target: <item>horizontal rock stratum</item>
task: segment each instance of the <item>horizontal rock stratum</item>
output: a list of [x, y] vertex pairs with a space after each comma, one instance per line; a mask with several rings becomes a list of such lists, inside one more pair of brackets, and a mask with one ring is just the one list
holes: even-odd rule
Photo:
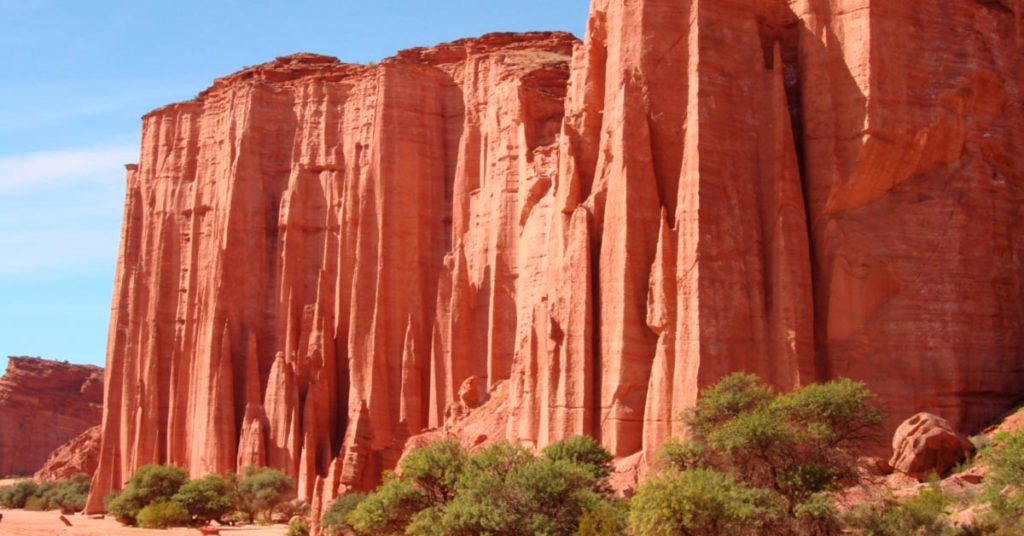
[[196, 99], [158, 109], [144, 118], [140, 162], [128, 167], [125, 217], [110, 332], [102, 449], [89, 509], [144, 463], [175, 463], [198, 475], [266, 463], [296, 475], [300, 494], [318, 503], [344, 490], [371, 488], [412, 439], [455, 433], [471, 444], [506, 438], [538, 446], [578, 433], [593, 434], [618, 457], [646, 460], [665, 438], [682, 431], [678, 417], [706, 387], [733, 370], [755, 371], [782, 390], [839, 376], [866, 381], [889, 411], [890, 427], [925, 408], [968, 432], [1009, 408], [1024, 386], [1024, 207], [1021, 24], [1016, 1], [594, 0], [584, 43], [565, 33], [496, 34], [403, 52], [374, 66], [347, 65], [318, 54], [295, 54], [219, 79]]
[[8, 359], [6, 371], [0, 379], [0, 477], [11, 475], [31, 475], [43, 467], [51, 451], [90, 428], [99, 424], [102, 417], [103, 383], [103, 369], [94, 366], [73, 364], [31, 357], [12, 357]]

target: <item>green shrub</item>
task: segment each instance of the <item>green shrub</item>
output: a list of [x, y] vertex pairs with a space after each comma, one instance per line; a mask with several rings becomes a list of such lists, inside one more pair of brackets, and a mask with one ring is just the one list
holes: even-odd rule
[[214, 520], [218, 521], [234, 509], [235, 502], [232, 491], [227, 480], [217, 475], [210, 475], [200, 479], [186, 482], [171, 499], [186, 509], [192, 517], [204, 524]]
[[724, 473], [711, 469], [694, 469], [683, 471], [669, 470], [652, 478], [640, 486], [632, 500], [630, 515], [631, 533], [637, 536], [672, 536], [682, 534], [696, 536], [761, 534], [781, 515], [780, 506], [770, 491], [751, 487]]
[[188, 511], [178, 503], [169, 500], [161, 499], [147, 505], [139, 511], [136, 517], [138, 525], [143, 528], [162, 529], [188, 525], [191, 521], [191, 517]]
[[34, 481], [25, 479], [17, 482], [0, 490], [0, 506], [11, 509], [24, 509], [29, 498], [37, 494], [39, 487]]
[[523, 530], [527, 534], [571, 535], [578, 527], [579, 520], [589, 504], [598, 501], [594, 487], [595, 483], [591, 467], [573, 464], [562, 460], [556, 461], [540, 458], [515, 468], [502, 478], [495, 478], [482, 472], [471, 473], [461, 484], [459, 496], [448, 505], [443, 518], [445, 527], [454, 533], [490, 533], [505, 534]]
[[662, 458], [678, 469], [708, 467], [733, 474], [750, 486], [772, 490], [786, 499], [787, 514], [793, 518], [797, 506], [813, 495], [833, 489], [840, 478], [854, 476], [854, 449], [860, 442], [873, 437], [881, 421], [881, 413], [871, 403], [874, 395], [861, 384], [850, 380], [841, 380], [808, 386], [788, 394], [776, 394], [755, 376], [742, 373], [729, 376], [707, 391], [684, 417], [695, 434], [689, 442], [670, 442], [663, 448]]
[[437, 441], [423, 447], [414, 449], [399, 462], [399, 468], [403, 478], [413, 481], [430, 495], [434, 502], [442, 503], [454, 498], [456, 482], [463, 471], [467, 456], [460, 443], [455, 439], [448, 438]]
[[838, 534], [842, 534], [843, 528], [833, 499], [826, 494], [816, 494], [809, 497], [794, 508], [793, 515], [795, 519], [790, 524], [790, 530], [795, 534], [802, 536], [824, 536]]
[[57, 509], [61, 509], [63, 513], [72, 513], [84, 509], [90, 483], [90, 477], [84, 473], [73, 476], [70, 480], [55, 482], [45, 482], [39, 485], [30, 480], [20, 481], [13, 485], [0, 489], [0, 507], [9, 508], [22, 508], [33, 511], [41, 511]]
[[576, 436], [551, 444], [542, 451], [543, 456], [552, 461], [565, 461], [591, 468], [595, 478], [601, 479], [606, 478], [611, 474], [612, 464], [614, 457], [590, 436]]
[[50, 509], [48, 501], [44, 497], [36, 496], [31, 496], [25, 501], [24, 509], [30, 511], [44, 511]]
[[238, 493], [240, 510], [246, 513], [251, 521], [258, 515], [263, 514], [265, 518], [269, 520], [278, 506], [286, 502], [294, 496], [295, 484], [291, 477], [276, 469], [266, 467], [262, 468], [247, 467], [243, 477], [238, 483]]
[[311, 505], [307, 501], [300, 499], [296, 499], [279, 504], [276, 509], [276, 513], [278, 517], [286, 521], [296, 517], [308, 519], [311, 513]]
[[572, 536], [619, 536], [626, 533], [628, 525], [629, 503], [623, 500], [604, 500], [596, 504], [590, 505], [580, 518], [578, 527]]
[[571, 535], [578, 529], [580, 520], [586, 513], [602, 508], [606, 499], [606, 481], [608, 453], [591, 441], [568, 440], [554, 444], [542, 457], [535, 457], [520, 446], [501, 443], [485, 449], [472, 458], [459, 481], [457, 497], [445, 506], [441, 519], [445, 532], [455, 534], [534, 534]]
[[187, 476], [184, 470], [173, 466], [161, 465], [147, 465], [140, 468], [133, 474], [124, 490], [107, 504], [108, 511], [124, 524], [135, 525], [140, 511], [148, 505], [158, 502], [168, 502], [178, 491], [187, 480]]
[[1008, 517], [1024, 515], [1024, 490], [1022, 486], [1024, 482], [1024, 431], [1011, 434], [1004, 434], [998, 439], [999, 444], [992, 446], [987, 453], [989, 465], [989, 473], [986, 477], [986, 487], [983, 495], [984, 499], [991, 503], [993, 510], [998, 514]]
[[700, 468], [706, 466], [704, 448], [702, 444], [692, 441], [686, 441], [675, 438], [670, 438], [659, 448], [657, 456], [657, 461], [662, 465], [679, 470], [684, 470]]
[[551, 445], [538, 457], [521, 446], [505, 442], [490, 446], [470, 457], [455, 440], [440, 441], [413, 451], [400, 463], [399, 474], [389, 474], [380, 488], [364, 498], [356, 497], [334, 504], [324, 523], [337, 533], [351, 530], [359, 534], [389, 535], [394, 534], [440, 535], [459, 534], [487, 534], [572, 536], [579, 529], [582, 519], [587, 519], [588, 535], [613, 525], [621, 531], [625, 517], [621, 507], [616, 511], [608, 496], [607, 476], [610, 472], [612, 456], [590, 438], [572, 438]]
[[[863, 441], [874, 438], [882, 421], [881, 412], [873, 406], [873, 395], [863, 384], [845, 379], [808, 386], [787, 394], [777, 394], [753, 374], [737, 373], [726, 377], [703, 393], [694, 407], [682, 416], [692, 433], [688, 440], [669, 440], [660, 449], [659, 460], [678, 479], [687, 474], [725, 474], [734, 479], [733, 483], [767, 496], [760, 498], [781, 508], [767, 519], [727, 518], [731, 530], [763, 530], [766, 523], [772, 524], [772, 533], [829, 535], [840, 533], [838, 517], [828, 493], [835, 490], [843, 479], [855, 480], [855, 450]], [[726, 482], [714, 481], [717, 488], [701, 492], [725, 493], [734, 490]], [[725, 496], [721, 496], [719, 507], [738, 504]], [[693, 483], [676, 483], [677, 490], [686, 489]], [[671, 487], [667, 480], [659, 485], [666, 489]], [[648, 530], [657, 530], [654, 523]]]
[[409, 481], [389, 473], [385, 477], [384, 483], [373, 493], [360, 502], [347, 517], [348, 522], [359, 534], [370, 534], [383, 536], [405, 534], [405, 529], [419, 512], [430, 507], [430, 493], [415, 486]]
[[737, 373], [725, 377], [716, 384], [702, 393], [695, 407], [686, 414], [687, 423], [698, 436], [706, 436], [726, 422], [742, 414], [756, 410], [765, 406], [775, 398], [776, 394], [755, 375], [744, 373]]
[[354, 527], [348, 522], [347, 517], [368, 495], [361, 493], [348, 493], [343, 495], [333, 502], [324, 513], [321, 521], [321, 525], [328, 534], [337, 535], [354, 532]]
[[52, 494], [49, 495], [48, 499], [52, 507], [57, 508], [64, 513], [70, 513], [84, 510], [86, 500], [89, 496], [89, 487], [92, 482], [92, 478], [88, 476], [86, 472], [81, 472], [65, 482], [58, 483]]
[[309, 522], [303, 518], [295, 518], [290, 521], [288, 527], [287, 536], [308, 536], [310, 532]]
[[868, 502], [856, 505], [845, 517], [845, 522], [852, 534], [868, 536], [904, 536], [921, 534], [931, 536], [938, 536], [956, 533], [945, 517], [945, 509], [948, 503], [947, 499], [940, 488], [936, 485], [924, 489], [917, 495], [901, 501], [888, 497], [880, 504]]

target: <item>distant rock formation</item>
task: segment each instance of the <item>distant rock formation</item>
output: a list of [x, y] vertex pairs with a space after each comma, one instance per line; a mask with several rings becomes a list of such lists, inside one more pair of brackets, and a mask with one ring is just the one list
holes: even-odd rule
[[128, 167], [125, 216], [112, 319], [103, 444], [89, 509], [143, 464], [164, 461], [188, 467], [195, 476], [264, 462], [296, 475], [300, 494], [317, 504], [343, 490], [371, 488], [410, 442], [452, 433], [470, 444], [505, 438], [538, 446], [575, 434], [592, 434], [616, 455], [628, 477], [670, 435], [683, 431], [679, 417], [704, 388], [733, 370], [757, 372], [781, 390], [838, 376], [864, 380], [888, 409], [890, 432], [904, 418], [927, 408], [961, 430], [975, 430], [1013, 404], [1024, 384], [1024, 247], [1020, 17], [999, 2], [852, 0], [838, 8], [813, 0], [593, 0], [585, 43], [563, 33], [496, 34], [403, 52], [374, 66], [356, 66], [308, 53], [289, 56], [219, 79], [195, 100], [163, 107], [144, 117], [140, 162]]
[[0, 379], [0, 475], [31, 475], [42, 467], [53, 450], [86, 430], [99, 424], [102, 417], [103, 369], [95, 366], [71, 364], [32, 357], [10, 357], [5, 374]]
[[97, 424], [51, 452], [42, 468], [33, 477], [36, 482], [63, 481], [82, 473], [93, 475], [98, 465], [101, 436], [101, 427]]

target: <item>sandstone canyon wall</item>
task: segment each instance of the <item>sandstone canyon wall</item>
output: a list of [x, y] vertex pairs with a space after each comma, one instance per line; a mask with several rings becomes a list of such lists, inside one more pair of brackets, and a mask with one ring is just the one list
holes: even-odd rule
[[308, 53], [286, 57], [220, 79], [196, 99], [156, 110], [144, 118], [140, 162], [129, 166], [125, 219], [110, 330], [102, 448], [89, 509], [142, 464], [169, 461], [201, 474], [267, 463], [297, 476], [300, 496], [316, 499], [371, 486], [420, 432], [457, 434], [469, 443], [505, 438], [539, 446], [579, 432], [594, 435], [618, 457], [644, 459], [669, 435], [682, 432], [678, 416], [707, 385], [733, 370], [755, 371], [782, 389], [840, 376], [863, 380], [878, 393], [894, 424], [922, 409], [938, 413], [963, 430], [977, 428], [1014, 403], [1024, 386], [1024, 316], [1021, 148], [1021, 10], [1016, 2], [960, 0], [593, 0], [585, 42], [561, 33], [499, 34], [403, 52], [374, 66], [356, 66]]
[[51, 451], [90, 428], [99, 424], [102, 418], [103, 384], [103, 369], [93, 366], [72, 364], [29, 357], [10, 357], [5, 374], [0, 379], [0, 476], [15, 475], [29, 475], [42, 468]]
[[59, 446], [50, 453], [42, 467], [32, 477], [37, 483], [69, 480], [81, 474], [93, 475], [98, 467], [101, 436], [101, 426], [97, 424]]

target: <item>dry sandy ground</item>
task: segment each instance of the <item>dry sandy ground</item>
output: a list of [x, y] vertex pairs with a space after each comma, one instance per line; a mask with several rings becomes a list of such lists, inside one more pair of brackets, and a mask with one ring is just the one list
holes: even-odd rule
[[[94, 520], [79, 515], [67, 516], [73, 526], [67, 527], [59, 520], [60, 512], [31, 512], [20, 510], [0, 510], [4, 518], [0, 522], [0, 535], [5, 536], [176, 536], [199, 536], [199, 530], [192, 528], [183, 528], [163, 530], [143, 529], [124, 527], [112, 519]], [[221, 530], [221, 534], [228, 536], [232, 535], [243, 536], [284, 536], [288, 528], [283, 525], [264, 526], [226, 527]]]

